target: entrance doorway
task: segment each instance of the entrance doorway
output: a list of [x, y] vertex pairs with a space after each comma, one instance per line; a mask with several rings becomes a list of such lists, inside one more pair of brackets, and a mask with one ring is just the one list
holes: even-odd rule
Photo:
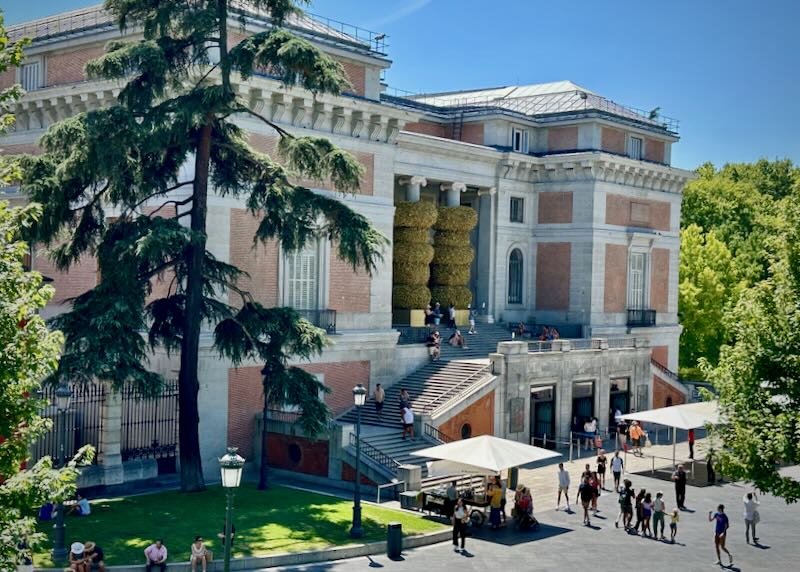
[[555, 386], [550, 386], [532, 387], [530, 399], [530, 430], [531, 444], [538, 446], [543, 446], [549, 448], [555, 448]]
[[586, 420], [594, 417], [594, 381], [587, 381], [585, 382], [574, 382], [572, 396], [572, 421], [573, 431], [579, 432], [583, 432], [583, 425]]
[[609, 428], [616, 424], [615, 416], [617, 411], [622, 414], [630, 413], [630, 403], [629, 378], [613, 378], [610, 380], [609, 421]]

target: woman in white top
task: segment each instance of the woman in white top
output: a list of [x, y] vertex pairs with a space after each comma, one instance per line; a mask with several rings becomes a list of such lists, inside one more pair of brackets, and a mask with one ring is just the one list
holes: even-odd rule
[[191, 555], [190, 560], [192, 572], [196, 572], [197, 562], [201, 562], [202, 572], [206, 572], [207, 566], [207, 562], [211, 560], [211, 553], [206, 548], [204, 544], [202, 536], [196, 536], [194, 541], [191, 546]]
[[460, 550], [464, 552], [465, 548], [466, 529], [469, 517], [462, 498], [458, 498], [455, 507], [452, 518], [453, 528], [453, 534], [452, 539], [454, 547], [454, 551], [459, 552], [458, 539], [460, 535]]
[[752, 528], [753, 543], [757, 545], [759, 540], [756, 534], [756, 525], [760, 519], [760, 516], [758, 510], [759, 502], [754, 493], [748, 493], [743, 497], [745, 528], [746, 542], [750, 544], [750, 531]]

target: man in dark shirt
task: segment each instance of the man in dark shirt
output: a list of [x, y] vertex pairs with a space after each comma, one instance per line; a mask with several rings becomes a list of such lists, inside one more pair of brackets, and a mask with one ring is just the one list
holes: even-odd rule
[[85, 558], [90, 567], [91, 570], [97, 570], [100, 572], [105, 572], [104, 557], [104, 552], [102, 548], [91, 541], [87, 541], [85, 545]]
[[588, 526], [590, 525], [589, 511], [589, 507], [595, 493], [594, 487], [591, 485], [589, 476], [584, 476], [583, 482], [579, 485], [578, 493], [584, 512], [584, 524]]
[[680, 510], [685, 510], [685, 499], [687, 479], [687, 473], [686, 473], [683, 465], [678, 465], [677, 470], [672, 474], [672, 479], [675, 484], [676, 502]]

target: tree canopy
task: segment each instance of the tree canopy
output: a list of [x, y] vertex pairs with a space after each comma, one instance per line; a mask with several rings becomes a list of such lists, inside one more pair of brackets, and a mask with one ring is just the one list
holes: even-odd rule
[[[247, 5], [269, 19], [269, 30], [252, 35], [231, 48], [228, 41], [229, 30], [237, 28], [237, 20], [229, 15], [229, 0], [202, 0], [195, 2], [154, 2], [147, 0], [106, 0], [105, 6], [124, 30], [135, 25], [144, 30], [142, 40], [110, 41], [103, 56], [87, 64], [90, 77], [124, 80], [116, 105], [75, 115], [51, 127], [40, 142], [46, 153], [27, 159], [23, 188], [45, 207], [32, 237], [52, 246], [56, 265], [66, 269], [86, 254], [97, 256], [100, 278], [98, 285], [75, 300], [72, 309], [54, 322], [66, 334], [65, 353], [56, 377], [85, 380], [96, 378], [154, 388], [161, 378], [147, 367], [148, 350], [160, 346], [179, 353], [181, 489], [198, 491], [204, 487], [198, 440], [198, 362], [201, 325], [214, 327], [216, 349], [233, 359], [251, 354], [269, 365], [271, 349], [281, 363], [285, 351], [303, 356], [317, 349], [316, 337], [307, 333], [280, 349], [277, 342], [261, 347], [255, 341], [274, 317], [238, 284], [243, 271], [214, 257], [207, 247], [207, 208], [209, 192], [238, 200], [260, 221], [253, 241], [277, 240], [288, 251], [301, 248], [313, 237], [320, 236], [338, 244], [338, 256], [371, 273], [387, 240], [366, 219], [339, 200], [298, 184], [297, 180], [328, 180], [341, 192], [356, 191], [364, 170], [355, 158], [319, 136], [294, 136], [250, 108], [231, 85], [232, 74], [247, 78], [264, 69], [288, 85], [298, 85], [313, 92], [339, 93], [348, 86], [342, 66], [305, 39], [293, 35], [282, 24], [298, 8], [291, 0], [253, 0]], [[252, 150], [237, 118], [249, 115], [280, 136], [277, 158]], [[295, 401], [302, 402], [305, 426], [313, 427], [325, 408], [315, 407], [305, 393], [317, 395], [315, 384], [301, 383], [292, 389]], [[306, 333], [312, 327], [295, 313], [281, 316]], [[167, 293], [154, 299], [153, 281], [160, 278], [170, 284]], [[233, 293], [237, 300], [228, 303], [226, 294]], [[191, 176], [181, 175], [188, 164]]]

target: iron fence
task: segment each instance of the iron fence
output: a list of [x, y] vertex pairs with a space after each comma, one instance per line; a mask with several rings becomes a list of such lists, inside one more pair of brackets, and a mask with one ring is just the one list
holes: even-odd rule
[[627, 311], [627, 325], [637, 327], [648, 327], [656, 325], [656, 310], [652, 309], [629, 309]]
[[434, 328], [426, 326], [411, 326], [393, 325], [392, 328], [400, 332], [397, 344], [399, 345], [420, 344], [425, 343]]
[[[400, 463], [385, 453], [362, 439], [360, 441], [361, 453], [386, 469], [392, 474], [396, 474], [397, 469], [400, 465]], [[358, 440], [357, 436], [351, 432], [349, 435], [349, 443], [351, 447], [356, 447]]]
[[31, 465], [46, 455], [52, 457], [57, 464], [60, 460], [60, 446], [59, 431], [63, 424], [64, 432], [64, 456], [66, 460], [72, 458], [82, 446], [89, 444], [95, 447], [97, 453], [93, 459], [95, 464], [100, 451], [100, 438], [102, 430], [102, 411], [106, 397], [106, 387], [101, 384], [71, 384], [72, 396], [69, 409], [63, 412], [56, 409], [55, 386], [44, 387], [41, 392], [41, 397], [50, 403], [43, 412], [43, 416], [52, 420], [52, 429], [34, 444], [31, 450]]
[[454, 441], [454, 439], [441, 431], [437, 428], [425, 422], [424, 427], [424, 434], [440, 442], [445, 443], [449, 443]]
[[[177, 383], [171, 382], [166, 384], [158, 395], [153, 396], [144, 394], [134, 387], [126, 386], [120, 391], [122, 403], [121, 436], [121, 453], [123, 461], [148, 458], [172, 460], [177, 456], [178, 442], [178, 418], [179, 396]], [[165, 462], [165, 466], [170, 464]]]

